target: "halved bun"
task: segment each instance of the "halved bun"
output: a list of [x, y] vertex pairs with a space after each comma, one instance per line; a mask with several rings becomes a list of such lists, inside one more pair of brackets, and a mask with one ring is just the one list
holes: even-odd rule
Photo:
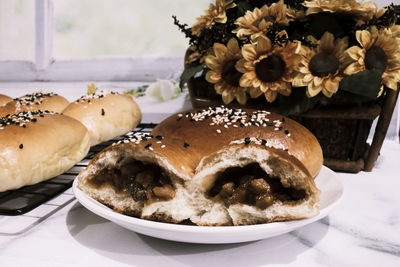
[[63, 97], [53, 93], [35, 92], [37, 93], [28, 94], [18, 98], [16, 98], [4, 105], [0, 107], [0, 118], [10, 114], [10, 115], [25, 111], [31, 111], [46, 110], [59, 113], [70, 103]]
[[62, 113], [78, 120], [86, 126], [90, 134], [91, 140], [90, 142], [92, 146], [124, 134], [132, 130], [141, 121], [141, 112], [138, 106], [131, 96], [109, 92], [96, 92], [96, 93], [81, 97], [67, 106]]
[[[318, 173], [322, 165], [322, 151], [316, 138], [306, 129], [294, 121], [279, 115], [264, 111], [245, 109], [231, 109], [223, 107], [217, 107], [198, 111], [194, 110], [171, 116], [159, 124], [152, 132], [152, 136], [138, 142], [135, 138], [109, 148], [99, 154], [98, 158], [91, 162], [86, 170], [79, 175], [80, 188], [99, 201], [111, 206], [120, 213], [131, 214], [142, 218], [173, 222], [178, 222], [188, 219], [198, 225], [243, 225], [304, 218], [316, 215], [319, 211], [319, 191], [316, 187], [313, 179]], [[137, 182], [149, 168], [160, 168], [169, 175], [175, 194], [169, 199], [139, 203], [131, 199], [141, 187]], [[123, 194], [122, 190], [109, 190], [119, 178], [128, 185], [132, 183], [131, 194]], [[137, 161], [153, 163], [145, 168], [122, 175], [118, 175], [128, 166], [140, 165]], [[97, 180], [102, 180], [102, 187], [98, 186]], [[153, 176], [148, 181], [153, 181], [159, 179]], [[134, 213], [129, 207], [135, 207]], [[103, 171], [112, 168], [114, 171]], [[124, 166], [121, 162], [129, 162]], [[150, 188], [149, 194], [155, 190]]]
[[78, 121], [67, 116], [44, 111], [39, 111], [35, 112], [24, 112], [5, 117], [0, 120], [0, 192], [18, 188], [28, 185], [34, 184], [61, 174], [69, 169], [76, 163], [86, 156], [89, 149], [89, 136], [85, 127]]

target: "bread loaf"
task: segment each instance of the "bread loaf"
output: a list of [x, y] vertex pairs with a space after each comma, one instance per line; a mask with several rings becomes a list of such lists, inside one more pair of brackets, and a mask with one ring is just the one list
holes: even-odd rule
[[64, 109], [62, 113], [78, 120], [86, 126], [90, 135], [90, 142], [92, 146], [124, 134], [130, 131], [137, 126], [141, 119], [141, 112], [138, 106], [131, 96], [109, 92], [103, 92], [99, 91], [89, 95], [83, 96], [77, 100], [71, 103]]
[[13, 100], [11, 99], [13, 98], [11, 98], [5, 95], [1, 94], [0, 95], [0, 107]]
[[69, 103], [65, 98], [54, 93], [50, 93], [36, 92], [37, 93], [28, 94], [18, 98], [16, 98], [11, 101], [0, 107], [0, 118], [10, 114], [10, 115], [25, 111], [31, 111], [46, 110], [60, 113]]
[[89, 149], [89, 135], [85, 127], [78, 121], [70, 117], [47, 111], [29, 111], [7, 116], [0, 119], [0, 192], [18, 188], [37, 183], [61, 174], [69, 169], [86, 156]]

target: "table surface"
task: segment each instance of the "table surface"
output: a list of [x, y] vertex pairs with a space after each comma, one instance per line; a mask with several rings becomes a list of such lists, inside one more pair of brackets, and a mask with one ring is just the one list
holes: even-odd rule
[[[50, 201], [49, 206], [61, 203], [68, 203], [47, 219], [20, 234], [4, 234], [16, 232], [40, 211], [32, 211], [29, 216], [19, 217], [0, 216], [0, 266], [179, 266], [279, 266], [283, 265], [294, 266], [400, 266], [400, 176], [399, 171], [400, 146], [398, 142], [386, 140], [372, 173], [363, 172], [356, 174], [337, 173], [338, 178], [344, 184], [344, 195], [342, 201], [329, 216], [290, 233], [260, 241], [237, 244], [215, 245], [203, 245], [172, 242], [149, 237], [131, 232], [92, 213], [80, 205], [74, 198], [71, 190]], [[188, 100], [183, 95], [169, 103], [158, 104], [156, 113], [152, 107], [153, 100], [139, 98], [138, 102], [144, 112], [146, 120], [156, 122], [175, 112], [190, 107]], [[14, 97], [20, 95], [18, 91], [10, 91], [9, 95]], [[76, 93], [71, 91], [66, 97], [72, 100]]]

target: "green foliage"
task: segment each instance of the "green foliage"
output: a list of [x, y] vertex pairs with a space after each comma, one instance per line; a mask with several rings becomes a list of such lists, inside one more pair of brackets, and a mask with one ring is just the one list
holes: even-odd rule
[[348, 96], [352, 96], [352, 101], [356, 102], [358, 97], [358, 102], [360, 101], [364, 102], [373, 100], [377, 98], [379, 92], [382, 85], [382, 78], [383, 70], [372, 69], [370, 70], [366, 70], [346, 77], [341, 81], [339, 86], [339, 90], [344, 91], [352, 95], [347, 94]]
[[279, 102], [279, 108], [278, 112], [281, 114], [286, 116], [294, 114], [299, 114], [304, 112], [312, 108], [319, 102], [320, 98], [320, 94], [312, 98], [308, 98], [306, 95], [306, 87], [302, 87], [298, 88], [293, 88], [290, 96], [284, 96], [280, 95], [278, 100]]
[[191, 65], [185, 68], [182, 74], [181, 73], [179, 87], [182, 89], [189, 79], [193, 77], [197, 74], [203, 71], [203, 69], [205, 66], [204, 62], [203, 64], [197, 65]]

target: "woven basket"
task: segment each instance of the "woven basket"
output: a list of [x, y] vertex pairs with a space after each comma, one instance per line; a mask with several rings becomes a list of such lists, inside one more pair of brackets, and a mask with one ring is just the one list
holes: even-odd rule
[[[362, 170], [367, 171], [372, 171], [375, 162], [377, 158], [387, 132], [398, 95], [398, 91], [388, 90], [385, 94], [375, 102], [368, 105], [358, 107], [345, 105], [326, 106], [310, 110], [305, 113], [296, 115], [290, 117], [307, 127], [316, 137], [320, 142], [324, 155], [324, 165], [336, 171], [356, 173]], [[188, 88], [192, 104], [194, 108], [202, 108], [210, 106], [222, 105], [222, 100], [220, 95], [216, 94], [212, 84], [210, 84], [202, 77], [192, 78], [188, 81]], [[259, 99], [249, 99], [244, 107], [236, 102], [226, 105], [233, 108], [242, 107], [261, 109], [277, 112], [278, 108], [277, 104], [270, 104], [261, 98]], [[379, 118], [371, 145], [366, 142], [373, 122], [379, 115]]]

